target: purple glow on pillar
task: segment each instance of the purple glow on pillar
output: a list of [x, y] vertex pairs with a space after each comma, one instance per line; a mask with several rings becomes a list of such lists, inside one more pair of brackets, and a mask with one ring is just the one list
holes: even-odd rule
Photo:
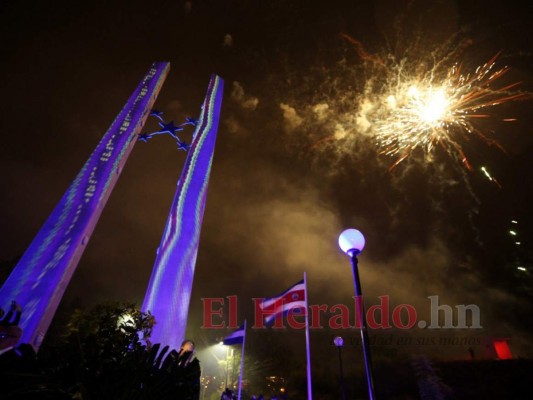
[[14, 300], [22, 306], [22, 315], [20, 325], [23, 330], [22, 343], [29, 343], [38, 349], [81, 257], [100, 215], [143, 126], [169, 70], [169, 63], [154, 63], [86, 162], [13, 271], [0, 290], [0, 297], [4, 307]]
[[223, 90], [223, 81], [220, 77], [212, 75], [186, 161], [181, 175], [165, 228], [142, 307], [143, 311], [151, 311], [157, 321], [152, 333], [151, 342], [169, 346], [178, 350], [185, 335], [189, 306], [201, 228], [207, 193], [207, 189], [217, 133]]

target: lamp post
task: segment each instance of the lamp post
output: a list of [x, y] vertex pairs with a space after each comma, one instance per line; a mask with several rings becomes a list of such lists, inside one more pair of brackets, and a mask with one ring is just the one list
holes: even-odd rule
[[339, 360], [339, 369], [340, 383], [342, 396], [342, 400], [346, 400], [346, 395], [344, 382], [343, 373], [343, 368], [341, 351], [343, 344], [343, 338], [339, 336], [336, 336], [333, 341], [338, 350]]
[[340, 234], [338, 242], [341, 249], [350, 257], [352, 266], [356, 299], [357, 315], [360, 320], [360, 328], [366, 374], [369, 396], [370, 400], [375, 400], [374, 389], [373, 375], [371, 358], [364, 306], [358, 268], [358, 261], [357, 257], [362, 251], [365, 245], [365, 239], [362, 233], [355, 229], [347, 229]]

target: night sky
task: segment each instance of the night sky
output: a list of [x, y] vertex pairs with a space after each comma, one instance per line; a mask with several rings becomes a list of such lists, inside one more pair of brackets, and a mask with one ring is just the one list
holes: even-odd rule
[[[500, 142], [505, 152], [478, 139], [458, 138], [473, 167], [471, 172], [438, 148], [429, 158], [421, 150], [389, 172], [393, 159], [378, 153], [370, 138], [351, 130], [354, 140], [333, 144], [324, 139], [332, 136], [350, 107], [349, 96], [356, 96], [368, 77], [354, 45], [339, 35], [344, 33], [364, 44], [367, 54], [401, 53], [411, 46], [425, 54], [454, 37], [470, 41], [462, 56], [466, 69], [480, 65], [501, 50], [497, 65], [511, 67], [503, 82], [522, 82], [517, 91], [533, 92], [533, 5], [518, 1], [353, 1], [209, 0], [201, 1], [77, 1], [1, 2], [0, 7], [1, 52], [0, 75], [1, 99], [0, 254], [3, 274], [21, 256], [153, 61], [169, 61], [172, 67], [155, 106], [176, 123], [197, 116], [212, 72], [225, 79], [224, 99], [196, 268], [188, 331], [203, 349], [230, 331], [202, 329], [202, 297], [239, 296], [239, 320], [253, 320], [252, 298], [276, 295], [308, 274], [310, 304], [352, 304], [353, 286], [349, 261], [336, 246], [339, 232], [351, 226], [364, 232], [368, 244], [359, 260], [367, 305], [378, 304], [378, 296], [389, 295], [392, 307], [404, 303], [415, 305], [421, 319], [429, 319], [429, 296], [438, 295], [442, 305], [473, 304], [480, 306], [482, 329], [430, 331], [414, 328], [408, 333], [420, 337], [508, 337], [515, 356], [531, 357], [531, 303], [533, 292], [533, 218], [530, 211], [533, 200], [533, 140], [531, 100], [513, 102], [491, 109], [492, 117], [478, 122], [485, 135]], [[185, 154], [167, 137], [160, 136], [135, 147], [66, 292], [58, 315], [107, 300], [142, 302]], [[280, 353], [268, 374], [276, 374], [285, 366], [305, 371], [304, 332], [250, 331], [250, 354], [262, 358]], [[329, 341], [336, 334], [354, 338], [358, 332], [322, 330], [310, 334], [316, 371], [328, 380], [321, 361], [335, 355]], [[423, 352], [436, 357], [467, 358], [466, 346], [398, 346], [392, 360]], [[348, 368], [360, 368], [360, 351], [354, 346], [347, 348]], [[484, 177], [480, 166], [486, 166], [502, 188]], [[328, 115], [319, 116], [316, 105], [328, 104]], [[157, 130], [156, 122], [149, 120], [144, 131]], [[521, 246], [508, 232], [515, 227]], [[502, 123], [502, 118], [518, 118], [515, 123]], [[377, 334], [407, 335], [394, 330]]]

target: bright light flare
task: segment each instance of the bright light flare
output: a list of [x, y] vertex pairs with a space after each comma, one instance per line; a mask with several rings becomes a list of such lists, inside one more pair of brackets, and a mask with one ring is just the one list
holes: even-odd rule
[[483, 173], [487, 179], [494, 183], [495, 184], [500, 188], [501, 188], [501, 186], [497, 180], [492, 176], [491, 175], [485, 166], [483, 166], [480, 168]]
[[[460, 58], [467, 42], [460, 43], [456, 48], [450, 51], [435, 50], [427, 53], [429, 57], [422, 59], [415, 59], [407, 54], [402, 59], [388, 53], [382, 56], [371, 55], [365, 51], [361, 43], [347, 35], [343, 35], [355, 48], [370, 73], [365, 85], [364, 94], [358, 100], [355, 123], [358, 132], [363, 132], [376, 138], [377, 146], [380, 153], [396, 158], [391, 169], [410, 156], [417, 149], [423, 149], [427, 155], [438, 146], [442, 147], [450, 156], [461, 161], [467, 169], [472, 169], [460, 143], [474, 136], [488, 144], [500, 147], [494, 140], [488, 138], [478, 127], [476, 120], [490, 117], [489, 109], [506, 102], [522, 99], [531, 98], [529, 94], [516, 91], [518, 83], [498, 85], [500, 78], [510, 69], [506, 67], [497, 68], [496, 63], [499, 53], [470, 72], [464, 72]], [[507, 118], [503, 121], [514, 121], [514, 118]]]
[[424, 72], [416, 79], [410, 77], [403, 68], [388, 76], [384, 86], [384, 93], [374, 100], [382, 103], [386, 112], [377, 114], [374, 123], [378, 144], [382, 153], [398, 157], [393, 167], [408, 157], [417, 148], [423, 148], [428, 153], [432, 151], [436, 145], [440, 145], [449, 153], [455, 153], [467, 168], [471, 168], [458, 140], [463, 135], [474, 135], [488, 143], [495, 144], [473, 125], [476, 118], [486, 118], [485, 109], [525, 96], [520, 93], [513, 94], [508, 91], [515, 85], [494, 89], [492, 83], [506, 72], [507, 68], [495, 70], [495, 57], [487, 63], [477, 68], [474, 74], [462, 74], [460, 64], [454, 64], [446, 72], [440, 72], [440, 63]]
[[448, 111], [449, 100], [448, 99], [443, 88], [434, 91], [431, 88], [422, 95], [416, 87], [412, 92], [412, 94], [415, 110], [416, 113], [421, 120], [431, 126], [439, 125], [446, 115]]
[[486, 167], [481, 167], [481, 170], [488, 179], [492, 181], [492, 177], [491, 176], [487, 170]]

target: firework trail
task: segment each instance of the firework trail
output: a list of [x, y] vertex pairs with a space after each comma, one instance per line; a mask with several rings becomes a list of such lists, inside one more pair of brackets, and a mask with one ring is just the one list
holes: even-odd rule
[[483, 173], [486, 178], [490, 181], [494, 183], [497, 187], [501, 189], [502, 188], [498, 181], [491, 175], [485, 166], [482, 166], [480, 169]]

